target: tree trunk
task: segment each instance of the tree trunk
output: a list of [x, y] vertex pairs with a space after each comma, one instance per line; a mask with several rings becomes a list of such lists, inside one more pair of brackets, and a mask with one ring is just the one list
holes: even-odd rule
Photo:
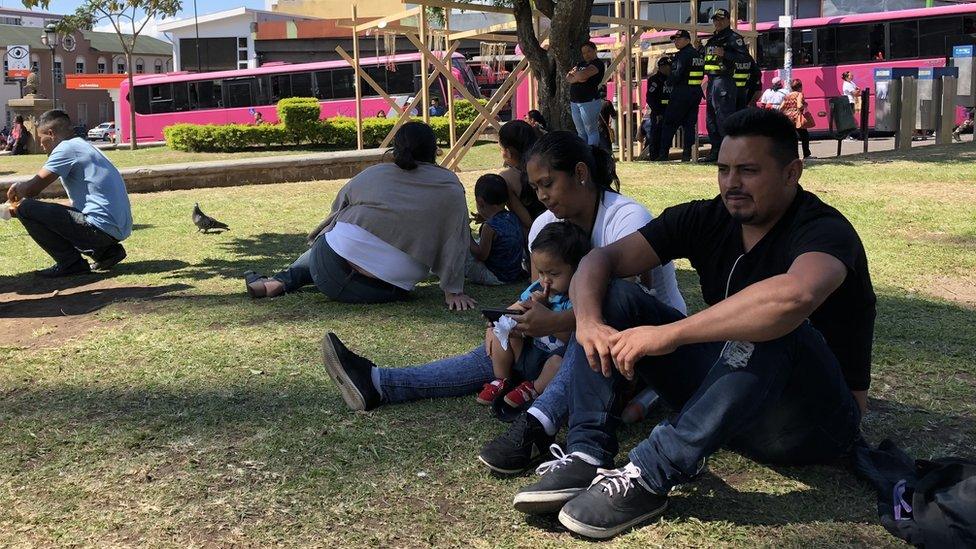
[[130, 133], [130, 150], [136, 150], [137, 148], [136, 113], [134, 99], [133, 74], [132, 56], [131, 51], [125, 51], [126, 62], [129, 96], [128, 105], [129, 103]]
[[539, 108], [548, 122], [550, 129], [575, 131], [570, 111], [569, 86], [565, 79], [566, 75], [581, 59], [580, 46], [589, 39], [589, 23], [593, 0], [564, 0], [557, 2], [536, 1], [536, 5], [543, 14], [550, 18], [551, 23], [548, 48], [544, 49], [537, 40], [533, 23], [532, 4], [530, 0], [514, 0], [514, 12], [516, 19], [518, 40], [523, 53], [528, 59], [533, 74], [538, 81], [539, 99]]

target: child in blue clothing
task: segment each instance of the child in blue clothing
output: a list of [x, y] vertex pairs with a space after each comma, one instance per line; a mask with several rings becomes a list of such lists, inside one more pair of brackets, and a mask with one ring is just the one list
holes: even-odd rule
[[[491, 404], [497, 396], [508, 390], [503, 400], [510, 406], [518, 408], [538, 397], [544, 390], [559, 369], [570, 333], [559, 333], [525, 340], [508, 332], [515, 323], [508, 317], [503, 317], [493, 327], [489, 327], [486, 333], [485, 346], [492, 361], [495, 380], [485, 385], [476, 400], [481, 404]], [[536, 279], [519, 297], [519, 301], [511, 305], [509, 309], [526, 311], [525, 303], [530, 300], [556, 311], [572, 309], [568, 294], [571, 279], [579, 263], [590, 249], [590, 239], [580, 227], [568, 222], [554, 222], [545, 226], [532, 243], [531, 263]], [[525, 381], [513, 388], [511, 379], [514, 368]]]
[[499, 285], [515, 282], [525, 278], [526, 274], [522, 267], [523, 249], [523, 229], [518, 217], [505, 207], [509, 197], [507, 184], [501, 176], [494, 174], [486, 174], [478, 179], [475, 186], [475, 197], [477, 213], [474, 217], [475, 221], [481, 223], [479, 238], [470, 241], [470, 255], [466, 267], [466, 278], [474, 283], [486, 285]]

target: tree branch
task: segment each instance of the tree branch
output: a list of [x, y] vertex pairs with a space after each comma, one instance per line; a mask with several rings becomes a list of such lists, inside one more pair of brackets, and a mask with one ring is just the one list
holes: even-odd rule
[[[536, 0], [535, 3], [538, 10], [551, 20], [554, 18], [555, 8], [555, 4], [553, 0]], [[579, 1], [577, 0], [569, 0], [572, 1]]]

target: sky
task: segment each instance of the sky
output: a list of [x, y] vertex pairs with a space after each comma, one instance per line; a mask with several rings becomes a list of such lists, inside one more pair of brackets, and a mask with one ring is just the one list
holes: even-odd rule
[[[226, 10], [244, 6], [257, 9], [264, 9], [264, 0], [197, 0], [198, 15], [202, 15]], [[69, 14], [74, 12], [77, 7], [83, 3], [79, 0], [51, 0], [48, 8], [44, 11]], [[183, 0], [183, 9], [175, 18], [193, 17], [193, 0]], [[0, 0], [0, 6], [11, 8], [24, 9], [22, 3], [18, 0]], [[167, 37], [156, 31], [153, 24], [149, 23], [145, 29], [144, 34], [163, 39]], [[111, 26], [98, 25], [94, 30], [111, 30]]]

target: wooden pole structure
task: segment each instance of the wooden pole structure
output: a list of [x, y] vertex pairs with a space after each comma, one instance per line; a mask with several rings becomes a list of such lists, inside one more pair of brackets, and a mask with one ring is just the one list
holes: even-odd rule
[[[386, 148], [392, 140], [401, 126], [410, 120], [412, 112], [418, 105], [422, 98], [421, 94], [417, 94], [404, 108], [399, 117], [395, 125], [384, 139], [379, 148]], [[457, 42], [447, 50], [447, 56], [451, 57], [460, 43]], [[436, 70], [428, 74], [428, 78], [434, 78], [437, 74]]]
[[[617, 130], [616, 140], [618, 148], [618, 159], [621, 161], [626, 161], [625, 150], [623, 141], [624, 109], [623, 93], [624, 95], [623, 69], [619, 67], [615, 70], [615, 93], [617, 101], [617, 122], [616, 126]], [[615, 44], [617, 48], [622, 48], [625, 41], [622, 33], [627, 32], [622, 25], [618, 25], [618, 31]], [[615, 17], [621, 17], [622, 4], [621, 0], [615, 0], [614, 7], [614, 13]]]
[[[698, 0], [690, 0], [691, 24], [692, 28], [690, 34], [693, 46], [697, 47], [698, 35], [698, 16], [699, 4]], [[683, 136], [683, 139], [688, 139], [693, 137], [694, 141], [694, 145], [692, 149], [692, 161], [697, 162], [699, 158], [699, 138], [700, 128], [695, 124], [695, 136]], [[698, 112], [694, 115], [698, 118]], [[708, 100], [707, 95], [705, 100]]]
[[[502, 110], [523, 80], [530, 75], [530, 70], [524, 65], [520, 70], [512, 72], [510, 76], [511, 81], [506, 81], [506, 83], [496, 91], [496, 96], [501, 93], [500, 97], [495, 97], [495, 102], [491, 112], [493, 117], [497, 117], [498, 113]], [[474, 129], [468, 141], [461, 150], [456, 152], [449, 162], [442, 162], [442, 166], [446, 166], [452, 170], [456, 169], [461, 160], [464, 156], [477, 141], [477, 138], [488, 124], [488, 120], [483, 118], [475, 121], [469, 129], [470, 130]]]
[[[355, 72], [354, 68], [355, 85], [355, 97], [356, 103], [355, 108], [357, 143], [357, 149], [362, 150], [364, 145], [363, 140], [362, 108], [362, 99], [361, 80]], [[358, 32], [355, 28], [357, 21], [357, 8], [355, 4], [351, 7], [353, 27], [353, 53], [354, 67], [357, 68], [360, 66], [360, 53]]]
[[[449, 144], [452, 149], [455, 145], [457, 136], [456, 127], [456, 119], [454, 109], [454, 95], [452, 82], [447, 81], [447, 113], [449, 121]], [[444, 9], [445, 50], [449, 50], [451, 41], [450, 26], [450, 21], [451, 9]], [[453, 68], [453, 59], [449, 54], [446, 58]]]
[[[627, 52], [626, 59], [626, 64], [624, 68], [625, 86], [624, 85], [625, 99], [624, 113], [625, 121], [622, 130], [624, 134], [623, 142], [626, 149], [624, 156], [625, 161], [633, 161], [633, 100], [634, 96], [633, 91], [633, 37], [634, 27], [628, 24], [626, 32], [626, 40], [624, 46]], [[633, 18], [632, 9], [632, 3], [628, 0], [624, 2], [625, 17], [629, 19]]]
[[[640, 92], [643, 81], [643, 72], [647, 72], [648, 77], [651, 71], [643, 71], [643, 50], [640, 35], [638, 35], [637, 42], [637, 47], [634, 54], [635, 80], [637, 84], [636, 101], [638, 108], [636, 115], [636, 128], [639, 128], [643, 117], [643, 109], [646, 107], [644, 94]], [[640, 0], [633, 0], [634, 5], [633, 9], [635, 18], [640, 18]], [[641, 32], [644, 29], [638, 28]]]
[[[754, 34], [756, 30], [757, 14], [757, 0], [749, 0], [749, 17], [750, 31]], [[750, 38], [750, 53], [754, 60], [757, 58], [758, 48], [758, 39], [755, 35]]]
[[[421, 52], [421, 77], [422, 117], [424, 122], [429, 123], [430, 117], [429, 112], [430, 101], [429, 96], [429, 80], [427, 77], [427, 64], [428, 60], [436, 63], [436, 60], [428, 59], [428, 56]], [[428, 34], [428, 23], [426, 6], [423, 6], [419, 18], [419, 39], [426, 47]]]

